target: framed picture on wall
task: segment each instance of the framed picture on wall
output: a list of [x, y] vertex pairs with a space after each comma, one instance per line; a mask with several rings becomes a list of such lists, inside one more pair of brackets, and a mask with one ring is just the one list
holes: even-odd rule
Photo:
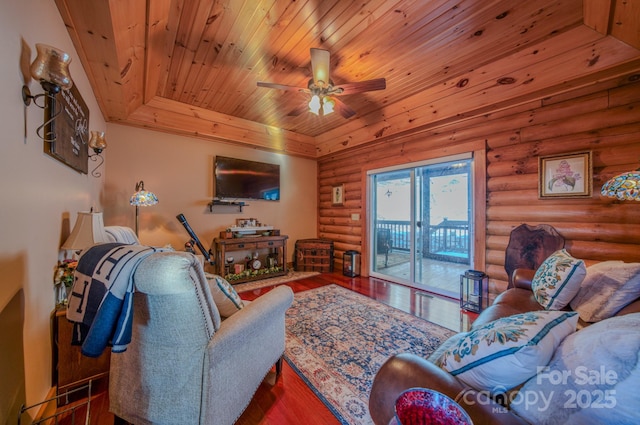
[[344, 185], [339, 185], [337, 186], [333, 186], [332, 189], [332, 205], [343, 205], [344, 203]]
[[[84, 175], [88, 173], [88, 148], [87, 144], [89, 139], [89, 109], [74, 84], [70, 90], [63, 90], [55, 95], [56, 100], [55, 107], [58, 112], [54, 120], [47, 125], [44, 133], [57, 135], [55, 141], [44, 143], [44, 152]], [[52, 119], [51, 109], [47, 109], [45, 121]]]
[[559, 155], [539, 156], [539, 199], [554, 198], [590, 197], [592, 193], [592, 155], [591, 151], [585, 151]]

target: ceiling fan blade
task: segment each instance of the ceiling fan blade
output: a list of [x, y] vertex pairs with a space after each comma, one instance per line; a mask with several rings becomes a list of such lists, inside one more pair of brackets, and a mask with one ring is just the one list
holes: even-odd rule
[[[315, 48], [310, 48], [311, 56], [311, 63], [312, 67], [313, 79], [316, 85], [326, 85], [330, 84], [330, 55], [329, 51], [321, 49]], [[320, 84], [320, 82], [324, 83], [325, 84]]]
[[257, 82], [257, 86], [260, 87], [276, 89], [288, 91], [303, 91], [308, 89], [304, 88], [293, 86], [264, 82]]
[[386, 82], [385, 78], [380, 78], [376, 79], [370, 80], [365, 81], [341, 84], [335, 87], [335, 89], [342, 89], [342, 92], [334, 94], [338, 95], [346, 95], [353, 94], [370, 91], [384, 90], [386, 87]]
[[336, 110], [340, 115], [346, 119], [348, 119], [355, 115], [356, 113], [355, 111], [339, 99], [334, 97], [333, 99], [335, 102], [334, 110]]

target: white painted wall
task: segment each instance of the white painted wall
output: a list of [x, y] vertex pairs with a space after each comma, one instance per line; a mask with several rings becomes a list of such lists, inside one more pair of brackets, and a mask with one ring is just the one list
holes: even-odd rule
[[[257, 218], [260, 222], [275, 226], [288, 236], [288, 257], [291, 262], [296, 239], [317, 238], [317, 161], [227, 144], [151, 131], [115, 124], [108, 124], [109, 155], [106, 166], [107, 173], [105, 191], [106, 196], [102, 201], [105, 206], [105, 223], [135, 227], [135, 208], [129, 205], [129, 198], [134, 192], [136, 182], [143, 180], [146, 189], [156, 193], [160, 202], [155, 206], [139, 208], [140, 239], [143, 244], [162, 246], [170, 243], [174, 248], [182, 250], [189, 237], [183, 226], [176, 220], [176, 215], [183, 213], [207, 250], [214, 238], [227, 227], [235, 224], [236, 218]], [[214, 207], [213, 214], [207, 205], [213, 199], [213, 163], [216, 155], [232, 157], [279, 164], [281, 172], [281, 201], [248, 200], [241, 213], [234, 207]]]
[[[24, 376], [0, 377], [0, 423], [15, 423], [15, 417], [6, 418], [13, 397], [25, 397], [14, 392], [21, 377], [24, 381], [26, 400], [29, 404], [42, 400], [51, 387], [51, 352], [50, 315], [54, 307], [52, 275], [59, 256], [59, 247], [75, 222], [77, 211], [85, 211], [92, 207], [101, 210], [102, 180], [81, 174], [43, 153], [43, 142], [36, 137], [35, 129], [43, 123], [43, 111], [33, 105], [27, 109], [27, 137], [24, 136], [24, 108], [21, 97], [22, 77], [20, 70], [21, 40], [31, 47], [31, 59], [35, 59], [35, 43], [43, 42], [64, 50], [72, 56], [70, 71], [76, 85], [90, 110], [90, 129], [103, 131], [106, 126], [74, 48], [54, 2], [50, 0], [3, 0], [0, 4], [0, 101], [0, 197], [2, 205], [0, 211], [0, 313], [11, 300], [17, 300], [22, 320], [18, 323], [11, 323], [12, 327], [22, 326], [22, 344], [24, 352], [21, 364], [16, 364], [12, 354], [21, 349], [11, 341], [0, 341], [0, 362], [7, 371], [24, 370]], [[31, 82], [30, 87], [33, 94], [43, 92], [38, 83]]]

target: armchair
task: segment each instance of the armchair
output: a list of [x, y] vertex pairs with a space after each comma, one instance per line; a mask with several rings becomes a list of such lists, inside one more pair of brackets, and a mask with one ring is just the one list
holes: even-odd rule
[[137, 425], [152, 424], [233, 424], [246, 408], [263, 379], [275, 363], [278, 374], [285, 346], [285, 313], [294, 298], [290, 287], [281, 286], [246, 304], [244, 308], [223, 321], [209, 291], [201, 264], [194, 255], [181, 252], [161, 252], [153, 254], [141, 261], [134, 274], [135, 290], [133, 302], [133, 339], [124, 353], [112, 353], [109, 390], [110, 408], [118, 420], [124, 420]]

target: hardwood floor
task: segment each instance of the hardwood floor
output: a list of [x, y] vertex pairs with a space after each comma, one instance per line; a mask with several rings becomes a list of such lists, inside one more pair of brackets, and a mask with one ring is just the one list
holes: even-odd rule
[[[356, 277], [352, 278], [346, 277], [337, 271], [287, 283], [295, 293], [334, 283], [430, 321], [456, 331], [466, 330], [476, 316], [471, 313], [461, 312], [458, 301], [434, 295], [401, 285], [373, 278]], [[281, 375], [276, 382], [274, 368], [267, 376], [257, 391], [253, 399], [243, 414], [235, 424], [239, 425], [283, 425], [304, 423], [308, 425], [324, 425], [339, 424], [338, 420], [285, 361]], [[91, 405], [91, 425], [113, 424], [113, 416], [108, 411], [107, 393], [104, 392], [95, 396], [95, 400]], [[254, 290], [240, 294], [243, 299], [252, 300], [272, 289], [272, 287]]]

